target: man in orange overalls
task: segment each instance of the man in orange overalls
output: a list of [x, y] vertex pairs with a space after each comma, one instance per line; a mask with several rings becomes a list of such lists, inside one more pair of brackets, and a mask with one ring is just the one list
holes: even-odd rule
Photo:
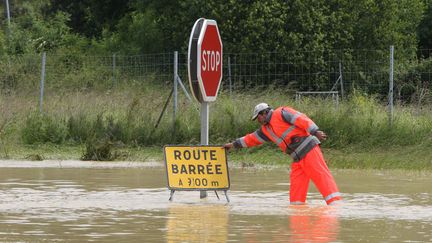
[[319, 145], [321, 141], [326, 139], [327, 135], [322, 131], [320, 131], [318, 127], [310, 118], [288, 106], [278, 108], [274, 110], [266, 103], [261, 103], [255, 106], [252, 120], [257, 119], [261, 126], [258, 130], [235, 140], [234, 142], [225, 144], [224, 147], [228, 150], [233, 147], [238, 148], [251, 147], [263, 144], [264, 142], [271, 141], [277, 144], [283, 152], [288, 154], [293, 158], [293, 162], [291, 166], [290, 185], [290, 204], [305, 204], [310, 179], [312, 180], [322, 195], [325, 201], [328, 205], [333, 204], [342, 199], [335, 181], [326, 164]]

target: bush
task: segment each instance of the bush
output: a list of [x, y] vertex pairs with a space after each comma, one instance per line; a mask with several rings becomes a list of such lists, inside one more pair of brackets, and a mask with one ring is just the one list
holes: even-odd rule
[[86, 148], [81, 158], [83, 160], [109, 161], [115, 160], [118, 156], [118, 153], [115, 153], [112, 151], [113, 147], [113, 143], [108, 139], [97, 140], [96, 138], [91, 138], [87, 140], [86, 144]]
[[91, 130], [92, 124], [88, 117], [82, 113], [78, 114], [79, 115], [73, 116], [73, 115], [69, 117], [67, 124], [68, 132], [68, 138], [72, 141], [80, 143], [84, 143], [87, 139], [91, 133]]
[[67, 135], [67, 127], [63, 119], [56, 118], [46, 114], [33, 113], [28, 116], [21, 131], [21, 135], [22, 139], [25, 144], [51, 143], [56, 144], [60, 144], [64, 142]]
[[425, 59], [420, 59], [406, 65], [401, 65], [396, 77], [396, 84], [397, 98], [403, 102], [412, 103], [417, 103], [421, 102], [425, 98], [431, 98], [431, 94], [430, 91], [432, 88], [431, 72], [432, 68], [432, 57]]

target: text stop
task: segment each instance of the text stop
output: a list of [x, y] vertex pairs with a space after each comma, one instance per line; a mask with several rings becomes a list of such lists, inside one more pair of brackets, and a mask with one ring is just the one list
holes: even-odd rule
[[202, 71], [218, 71], [218, 67], [220, 66], [221, 62], [221, 56], [219, 51], [207, 50], [203, 50], [202, 53], [202, 67], [201, 65]]

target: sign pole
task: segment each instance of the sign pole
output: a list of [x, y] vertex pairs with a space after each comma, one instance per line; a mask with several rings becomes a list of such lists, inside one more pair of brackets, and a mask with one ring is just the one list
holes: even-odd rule
[[201, 105], [201, 145], [208, 145], [209, 141], [209, 128], [208, 130], [209, 122], [209, 103], [207, 102], [202, 102]]
[[[208, 145], [209, 141], [209, 103], [207, 102], [202, 102], [201, 105], [201, 145]], [[207, 197], [207, 191], [203, 190], [201, 190], [200, 193], [200, 198], [202, 199]]]
[[[188, 58], [188, 71], [191, 90], [194, 96], [201, 105], [201, 145], [209, 145], [209, 102], [215, 102], [222, 78], [223, 60], [223, 47], [218, 27], [216, 21], [200, 18], [195, 23], [192, 29], [189, 41]], [[207, 192], [204, 188], [200, 190], [200, 198], [207, 198]]]

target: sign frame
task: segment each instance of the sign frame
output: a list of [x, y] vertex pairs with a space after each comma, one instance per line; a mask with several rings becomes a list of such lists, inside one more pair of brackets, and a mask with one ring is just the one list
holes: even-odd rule
[[[223, 45], [217, 23], [215, 20], [199, 18], [195, 23], [192, 29], [189, 42], [188, 57], [188, 71], [190, 86], [192, 90], [193, 95], [200, 103], [207, 102], [213, 102], [216, 100], [221, 84], [223, 77]], [[217, 34], [218, 41], [220, 44], [220, 75], [214, 96], [207, 96], [204, 81], [201, 74], [201, 49], [208, 26], [214, 26], [216, 30]]]
[[164, 161], [166, 172], [167, 184], [167, 188], [172, 191], [171, 192], [173, 195], [173, 191], [206, 191], [210, 190], [211, 191], [225, 191], [225, 194], [230, 189], [231, 185], [229, 171], [227, 155], [226, 150], [225, 151], [225, 161], [227, 176], [228, 187], [218, 188], [207, 187], [205, 188], [187, 188], [171, 187], [169, 182], [168, 165], [166, 151], [166, 147], [172, 147], [187, 148], [212, 147], [220, 149], [223, 145], [165, 145], [163, 149], [164, 151]]
[[197, 48], [199, 36], [201, 32], [202, 26], [205, 19], [200, 17], [194, 24], [190, 35], [188, 53], [188, 73], [190, 88], [194, 97], [198, 102], [203, 103], [203, 98], [201, 92], [200, 86], [197, 75], [197, 70], [198, 66], [197, 61]]

